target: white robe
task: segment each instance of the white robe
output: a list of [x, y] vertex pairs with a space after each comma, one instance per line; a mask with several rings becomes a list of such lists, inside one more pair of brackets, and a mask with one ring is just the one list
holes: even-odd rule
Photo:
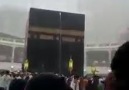
[[[73, 90], [76, 90], [74, 89], [79, 90], [79, 83], [78, 81], [75, 85], [74, 79], [72, 79], [70, 86]], [[76, 86], [76, 84], [77, 84], [77, 85]]]

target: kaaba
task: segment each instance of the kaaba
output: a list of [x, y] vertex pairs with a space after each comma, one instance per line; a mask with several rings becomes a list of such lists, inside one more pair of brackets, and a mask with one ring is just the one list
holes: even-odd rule
[[70, 74], [69, 70], [69, 66], [68, 66], [70, 58], [73, 60], [73, 68], [72, 73], [75, 74], [79, 75], [83, 75], [84, 55], [84, 35], [85, 19], [85, 15], [81, 14], [70, 13], [58, 11], [47, 10], [32, 8], [30, 9], [29, 18], [29, 24], [27, 32], [27, 42], [26, 53], [26, 57], [29, 61], [29, 68], [28, 70], [32, 72], [50, 72], [57, 73], [61, 74], [68, 75]]

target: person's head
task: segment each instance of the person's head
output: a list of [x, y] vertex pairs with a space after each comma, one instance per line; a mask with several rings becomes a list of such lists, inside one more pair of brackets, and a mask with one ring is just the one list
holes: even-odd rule
[[9, 86], [9, 90], [24, 90], [26, 85], [26, 81], [21, 79], [16, 79], [12, 80]]
[[25, 89], [26, 90], [71, 90], [70, 86], [69, 88], [65, 81], [64, 78], [56, 76], [57, 75], [51, 74], [42, 74], [40, 75], [39, 75], [31, 79], [28, 83]]
[[79, 76], [78, 75], [74, 75], [74, 79], [78, 80], [79, 78]]
[[3, 76], [4, 74], [4, 72], [1, 72], [0, 75]]
[[9, 71], [4, 71], [6, 72], [3, 74], [8, 75], [11, 73]]
[[0, 90], [6, 90], [2, 87], [0, 87]]
[[120, 47], [119, 48], [116, 52], [116, 53], [113, 59], [111, 64], [111, 68], [115, 76], [116, 80], [116, 84], [119, 88], [119, 90], [124, 90], [124, 88], [128, 86], [129, 75], [128, 72], [129, 68], [128, 70], [129, 62], [129, 42], [127, 42]]

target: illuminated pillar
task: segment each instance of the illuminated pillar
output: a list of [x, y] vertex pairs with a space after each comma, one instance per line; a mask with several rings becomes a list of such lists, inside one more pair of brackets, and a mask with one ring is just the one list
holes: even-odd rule
[[111, 63], [112, 57], [112, 49], [109, 49], [108, 52], [108, 58], [109, 56], [108, 60], [109, 58], [109, 63]]
[[86, 74], [87, 70], [87, 54], [86, 47], [84, 47], [84, 60], [83, 73], [84, 77], [87, 73]]
[[15, 53], [15, 46], [12, 46], [12, 54], [11, 59], [11, 63], [14, 63], [14, 59]]

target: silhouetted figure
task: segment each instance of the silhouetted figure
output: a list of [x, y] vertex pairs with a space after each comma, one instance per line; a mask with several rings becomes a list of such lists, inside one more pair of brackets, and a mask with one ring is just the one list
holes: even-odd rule
[[29, 81], [29, 76], [26, 76], [25, 79], [27, 81]]
[[2, 87], [0, 87], [0, 90], [6, 90]]
[[26, 81], [21, 79], [16, 79], [12, 80], [9, 86], [9, 90], [24, 90], [26, 85]]
[[129, 69], [128, 70], [129, 66], [129, 42], [127, 42], [121, 46], [116, 53], [113, 59], [111, 64], [111, 68], [115, 77], [115, 80], [114, 78], [116, 85], [114, 85], [116, 90], [129, 90], [129, 71], [128, 73]]
[[99, 77], [97, 76], [93, 76], [93, 81], [92, 85], [93, 89], [94, 90], [98, 89], [99, 81]]
[[93, 90], [92, 80], [88, 80], [88, 86], [87, 84], [86, 90]]
[[59, 77], [53, 74], [42, 74], [38, 76], [31, 79], [28, 83], [25, 90], [71, 90], [71, 89], [66, 83], [65, 79], [61, 77]]
[[103, 90], [115, 90], [116, 86], [115, 88], [115, 77], [113, 73], [112, 72], [108, 74], [106, 78], [104, 83], [105, 85], [105, 89]]

